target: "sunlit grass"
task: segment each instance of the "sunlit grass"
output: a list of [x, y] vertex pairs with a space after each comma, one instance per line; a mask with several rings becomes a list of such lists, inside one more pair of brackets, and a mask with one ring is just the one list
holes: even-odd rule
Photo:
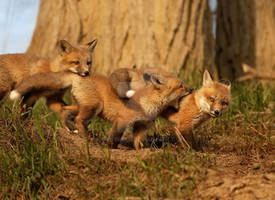
[[[161, 151], [143, 160], [137, 154], [135, 162], [118, 161], [111, 159], [105, 146], [101, 144], [102, 148], [106, 151], [106, 157], [96, 158], [92, 153], [87, 156], [88, 152], [84, 152], [80, 155], [67, 150], [60, 144], [59, 137], [61, 125], [58, 117], [47, 108], [43, 99], [38, 102], [30, 112], [28, 116], [24, 118], [17, 104], [12, 102], [6, 102], [0, 107], [0, 199], [54, 199], [69, 187], [75, 198], [90, 199], [114, 199], [130, 197], [140, 197], [144, 199], [188, 199], [195, 189], [199, 178], [203, 177], [209, 167], [216, 167], [215, 157], [216, 153], [222, 153], [233, 152], [239, 155], [260, 155], [275, 151], [271, 138], [274, 134], [275, 114], [275, 87], [263, 87], [260, 83], [240, 84], [232, 83], [232, 103], [230, 109], [220, 118], [211, 120], [194, 130], [196, 142], [203, 153], [171, 146], [167, 140], [162, 141], [164, 145], [160, 145]], [[107, 136], [111, 123], [96, 117], [88, 126], [91, 137], [104, 141]], [[155, 126], [150, 130], [148, 135], [152, 138], [166, 138], [172, 137], [171, 130], [164, 119], [160, 118], [155, 121]], [[189, 79], [188, 84], [192, 87], [199, 88], [201, 81]], [[156, 147], [153, 140], [152, 149]]]
[[223, 151], [233, 151], [242, 154], [249, 154], [253, 151], [265, 153], [272, 150], [272, 143], [270, 138], [274, 132], [272, 134], [272, 129], [274, 130], [275, 117], [274, 108], [274, 87], [264, 87], [261, 85], [256, 83], [254, 84], [233, 84], [232, 89], [232, 104], [229, 110], [220, 118], [211, 120], [207, 123], [204, 124], [195, 131], [195, 135], [206, 140], [207, 146], [216, 150]]
[[51, 188], [51, 179], [55, 181], [60, 181], [65, 169], [64, 163], [62, 161], [58, 152], [56, 137], [56, 131], [42, 120], [41, 117], [37, 118], [23, 120], [18, 108], [15, 104], [9, 102], [1, 106], [0, 117], [0, 181], [1, 199], [15, 199], [21, 197], [28, 199], [40, 197], [48, 198]]

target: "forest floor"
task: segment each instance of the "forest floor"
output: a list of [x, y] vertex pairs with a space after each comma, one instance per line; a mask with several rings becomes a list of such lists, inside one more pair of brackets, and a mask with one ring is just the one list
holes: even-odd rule
[[[92, 140], [90, 141], [75, 134], [70, 134], [60, 127], [60, 123], [56, 115], [49, 111], [42, 100], [37, 103], [27, 117], [23, 119], [17, 105], [11, 101], [1, 105], [0, 114], [0, 199], [145, 199], [196, 199], [200, 200], [217, 199], [221, 200], [234, 199], [260, 199], [271, 200], [275, 199], [275, 94], [275, 87], [263, 87], [259, 84], [246, 85], [233, 85], [232, 92], [232, 106], [221, 118], [210, 120], [194, 131], [197, 150], [184, 149], [172, 143], [168, 143], [165, 139], [172, 137], [163, 118], [157, 120], [154, 127], [149, 133], [151, 146], [137, 151], [121, 145], [119, 149], [109, 149], [104, 142], [111, 124], [96, 117], [90, 124], [89, 129]], [[128, 130], [124, 139], [131, 139], [131, 131]]]
[[[191, 195], [188, 195], [186, 199], [210, 200], [211, 199], [227, 200], [231, 199], [238, 200], [252, 200], [256, 199], [273, 200], [275, 196], [275, 148], [266, 155], [239, 155], [233, 152], [211, 153], [199, 153], [197, 152], [195, 156], [202, 157], [208, 154], [210, 159], [207, 161], [211, 163], [205, 170], [205, 172], [196, 177], [197, 181], [196, 185]], [[90, 155], [97, 159], [106, 159], [106, 151], [108, 151], [108, 158], [110, 161], [124, 163], [140, 163], [140, 160], [152, 159], [157, 154], [162, 154], [164, 149], [148, 148], [138, 151], [126, 149], [105, 149], [95, 143], [89, 143], [89, 151]], [[75, 154], [75, 152], [83, 152], [87, 151], [87, 141], [77, 135], [70, 135], [65, 132], [62, 138], [62, 143], [68, 149], [70, 149], [70, 155]], [[65, 186], [60, 195], [66, 197], [76, 196], [72, 199], [77, 199], [77, 191], [72, 191], [70, 186]], [[144, 199], [141, 197], [125, 196], [125, 199]], [[74, 168], [77, 166], [73, 165], [70, 169], [73, 177], [76, 174]], [[175, 147], [171, 147], [170, 153], [178, 153]], [[167, 197], [166, 199], [175, 199], [172, 197]], [[80, 157], [79, 153], [73, 156]], [[212, 163], [214, 158], [215, 164]], [[109, 177], [106, 177], [108, 182]]]

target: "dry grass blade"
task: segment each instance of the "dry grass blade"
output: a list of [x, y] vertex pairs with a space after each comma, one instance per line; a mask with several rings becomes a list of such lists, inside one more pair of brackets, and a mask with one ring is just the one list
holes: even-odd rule
[[190, 148], [190, 146], [183, 136], [182, 135], [178, 129], [179, 128], [174, 127], [175, 133], [182, 147], [184, 148], [188, 147], [186, 148]]
[[250, 128], [259, 135], [264, 138], [265, 138], [267, 137], [255, 128], [251, 126]]

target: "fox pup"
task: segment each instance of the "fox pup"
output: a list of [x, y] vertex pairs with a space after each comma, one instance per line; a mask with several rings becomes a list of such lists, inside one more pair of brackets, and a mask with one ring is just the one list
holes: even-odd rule
[[228, 81], [220, 81], [222, 82], [213, 81], [208, 71], [206, 69], [203, 75], [203, 84], [201, 88], [193, 92], [189, 95], [181, 99], [180, 102], [179, 110], [175, 111], [170, 108], [166, 109], [161, 115], [175, 124], [177, 128], [185, 138], [189, 144], [193, 145], [193, 137], [192, 130], [197, 127], [202, 123], [211, 118], [215, 118], [221, 116], [224, 111], [226, 111], [231, 103], [231, 83]]
[[62, 90], [71, 86], [73, 87], [71, 91], [75, 104], [68, 106], [64, 106], [61, 115], [62, 124], [66, 127], [67, 117], [72, 114], [77, 114], [75, 121], [75, 126], [81, 135], [86, 135], [86, 131], [85, 126], [90, 117], [99, 116], [113, 122], [113, 124], [109, 134], [108, 143], [111, 147], [116, 148], [126, 127], [133, 126], [134, 138], [134, 147], [138, 150], [140, 142], [146, 133], [147, 128], [150, 124], [150, 122], [156, 118], [169, 103], [185, 95], [189, 92], [189, 89], [183, 85], [182, 81], [173, 76], [162, 76], [157, 74], [147, 75], [149, 74], [144, 74], [146, 80], [152, 83], [148, 84], [141, 90], [136, 91], [135, 95], [126, 104], [118, 97], [111, 84], [108, 78], [100, 75], [94, 74], [82, 78], [74, 74], [66, 72], [61, 72], [53, 73], [49, 72], [33, 76], [22, 82], [16, 90], [17, 96], [25, 95], [33, 90]]
[[[231, 85], [229, 81], [218, 82], [212, 80], [210, 75], [208, 71], [206, 70], [203, 77], [203, 86], [199, 90], [195, 91], [190, 95], [180, 99], [178, 107], [178, 110], [173, 109], [170, 107], [163, 111], [162, 116], [168, 120], [176, 124], [176, 126], [181, 133], [189, 143], [193, 144], [193, 136], [191, 131], [205, 121], [211, 117], [217, 117], [221, 115], [229, 106], [231, 102], [231, 90], [230, 92]], [[140, 89], [146, 85], [146, 81], [141, 76], [142, 72], [141, 70], [128, 68], [122, 68], [114, 71], [111, 75], [111, 77], [116, 77], [116, 81], [110, 80], [117, 94], [121, 97], [125, 96], [129, 98], [134, 94], [136, 90]], [[153, 72], [156, 73], [169, 73], [162, 70], [155, 68], [148, 68], [150, 69], [145, 69], [147, 73]], [[115, 83], [127, 83], [127, 87], [121, 87], [121, 85]], [[122, 71], [126, 75], [128, 72], [128, 79], [125, 79], [125, 76], [121, 76]], [[137, 83], [132, 85], [132, 82]]]
[[[89, 76], [92, 64], [92, 53], [97, 43], [97, 39], [90, 42], [85, 45], [80, 45], [76, 47], [73, 46], [68, 42], [62, 39], [59, 43], [60, 53], [55, 58], [51, 59], [40, 58], [33, 56], [25, 54], [8, 54], [0, 56], [0, 99], [7, 95], [11, 90], [19, 85], [21, 81], [35, 74], [47, 72], [69, 71], [69, 72], [77, 74], [82, 77]], [[61, 91], [58, 93], [52, 93], [52, 95], [48, 94], [47, 104], [52, 110], [59, 113], [62, 105], [62, 98], [65, 91]], [[36, 92], [36, 93], [29, 94], [29, 97], [24, 99], [24, 103], [28, 105], [32, 105], [39, 97], [43, 96], [43, 93]], [[17, 93], [11, 93], [11, 97], [16, 98]]]
[[135, 91], [146, 86], [147, 82], [144, 78], [143, 74], [145, 73], [150, 75], [151, 74], [155, 73], [156, 74], [160, 74], [166, 76], [172, 76], [172, 74], [162, 69], [158, 68], [152, 68], [136, 69], [135, 66], [131, 68], [120, 68], [113, 71], [109, 77], [109, 79], [118, 96], [121, 98], [130, 98], [134, 95]]

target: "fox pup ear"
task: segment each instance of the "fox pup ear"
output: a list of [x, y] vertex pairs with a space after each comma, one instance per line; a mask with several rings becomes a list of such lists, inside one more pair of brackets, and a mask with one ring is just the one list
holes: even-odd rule
[[213, 82], [213, 81], [208, 71], [209, 70], [205, 70], [203, 76], [203, 86], [209, 85], [208, 86], [214, 83]]
[[231, 88], [231, 82], [228, 80], [220, 80], [220, 84], [221, 83], [227, 86], [230, 91]]
[[62, 52], [67, 53], [71, 53], [74, 49], [74, 48], [70, 43], [65, 40], [60, 40], [59, 42], [59, 46]]
[[93, 52], [95, 47], [96, 47], [98, 40], [96, 39], [88, 43], [87, 44], [88, 47], [90, 52]]
[[151, 73], [150, 80], [152, 84], [153, 84], [155, 88], [160, 89], [166, 82], [165, 78], [162, 76], [158, 74], [154, 74], [156, 73], [152, 74]]

